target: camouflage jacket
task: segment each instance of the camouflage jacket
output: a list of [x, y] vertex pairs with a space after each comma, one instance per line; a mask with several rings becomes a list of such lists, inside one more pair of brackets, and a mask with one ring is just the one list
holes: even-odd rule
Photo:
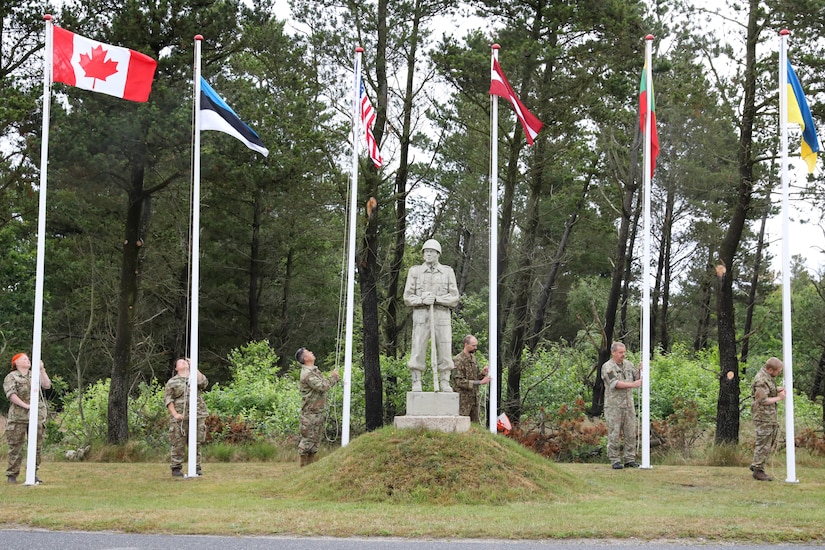
[[[164, 406], [168, 408], [170, 403], [174, 403], [177, 412], [188, 418], [189, 402], [189, 377], [174, 375], [167, 383], [164, 390]], [[208, 416], [207, 408], [201, 392], [208, 386], [208, 380], [204, 374], [203, 380], [198, 383], [197, 400], [197, 417], [202, 418]]]
[[462, 351], [454, 357], [454, 369], [452, 372], [453, 389], [466, 393], [478, 393], [479, 386], [472, 383], [482, 378], [475, 356]]
[[301, 370], [299, 388], [302, 399], [302, 412], [307, 413], [322, 412], [326, 405], [327, 400], [326, 395], [328, 391], [338, 380], [337, 374], [333, 374], [327, 379], [316, 365], [303, 365]]
[[775, 378], [769, 374], [764, 367], [755, 375], [751, 388], [751, 395], [753, 399], [751, 407], [752, 417], [755, 422], [778, 424], [777, 405], [774, 403], [765, 405], [764, 400], [778, 395]]
[[[10, 399], [11, 395], [16, 394], [24, 403], [30, 403], [31, 392], [32, 374], [31, 370], [25, 375], [16, 369], [5, 376], [3, 387], [6, 397]], [[27, 423], [29, 418], [29, 410], [10, 402], [8, 417], [8, 423]], [[39, 398], [38, 407], [38, 423], [44, 423], [47, 415], [47, 406], [41, 391]]]
[[633, 382], [639, 379], [639, 371], [631, 362], [626, 360], [620, 365], [616, 363], [613, 359], [611, 359], [602, 365], [601, 374], [605, 387], [605, 408], [617, 407], [622, 408], [634, 408], [633, 393], [633, 388], [616, 388], [617, 381]]

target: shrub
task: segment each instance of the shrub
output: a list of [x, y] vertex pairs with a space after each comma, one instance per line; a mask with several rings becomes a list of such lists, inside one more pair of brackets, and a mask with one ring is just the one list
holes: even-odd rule
[[558, 461], [585, 462], [599, 458], [601, 454], [602, 440], [607, 434], [606, 428], [602, 422], [593, 423], [586, 417], [585, 404], [582, 399], [577, 399], [573, 407], [564, 404], [554, 413], [549, 413], [542, 408], [536, 418], [529, 422], [523, 422], [508, 435], [525, 446], [544, 456]]
[[673, 404], [674, 412], [663, 420], [651, 420], [651, 432], [657, 443], [656, 448], [659, 454], [674, 452], [681, 454], [685, 458], [689, 458], [694, 444], [702, 438], [706, 431], [705, 425], [699, 420], [699, 409], [696, 403], [676, 396]]
[[[55, 428], [47, 427], [48, 444], [61, 443], [71, 450], [105, 442], [107, 436], [108, 416], [108, 399], [110, 379], [97, 381], [81, 392], [76, 390], [67, 394], [62, 411], [55, 416]], [[138, 387], [138, 392], [128, 398], [128, 428], [131, 437], [144, 442], [149, 448], [168, 447], [168, 412], [163, 403], [163, 386], [154, 380], [150, 383], [141, 382]]]
[[701, 352], [693, 358], [687, 349], [680, 345], [674, 345], [673, 351], [665, 355], [656, 354], [652, 360], [652, 366], [644, 367], [644, 372], [650, 374], [650, 411], [651, 419], [665, 420], [675, 414], [678, 416], [685, 411], [677, 412], [677, 399], [680, 404], [691, 403], [695, 408], [696, 422], [705, 423], [713, 422], [716, 414], [717, 399], [718, 379], [718, 357], [713, 356], [716, 352]]
[[277, 356], [267, 341], [257, 341], [233, 350], [228, 357], [231, 365], [232, 381], [224, 387], [216, 383], [204, 396], [208, 408], [211, 413], [226, 419], [234, 419], [225, 422], [241, 422], [264, 436], [278, 436], [296, 433], [301, 406], [301, 400], [298, 388], [297, 376], [278, 377]]
[[[559, 410], [567, 404], [591, 399], [592, 390], [588, 377], [592, 367], [592, 355], [587, 351], [573, 347], [564, 347], [554, 344], [547, 347], [539, 347], [534, 353], [525, 350], [522, 363], [522, 413], [525, 418], [535, 418], [545, 410]], [[507, 372], [501, 376], [506, 380]]]
[[820, 433], [813, 429], [809, 428], [804, 428], [795, 438], [795, 442], [797, 447], [805, 449], [816, 455], [825, 456], [825, 433]]

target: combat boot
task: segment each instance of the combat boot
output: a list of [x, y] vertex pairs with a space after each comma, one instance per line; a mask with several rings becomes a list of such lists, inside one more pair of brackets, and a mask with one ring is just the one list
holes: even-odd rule
[[754, 469], [753, 477], [758, 480], [761, 481], [772, 481], [772, 477], [768, 476], [763, 470], [759, 469]]
[[422, 392], [422, 375], [420, 371], [415, 370], [411, 371], [412, 383], [412, 387], [411, 392]]
[[171, 475], [176, 478], [180, 477], [180, 478], [184, 477], [184, 474], [183, 474], [180, 466], [176, 467], [171, 468]]
[[307, 466], [310, 462], [310, 455], [306, 454], [301, 454], [300, 457], [300, 467], [302, 467]]
[[317, 461], [318, 460], [317, 453], [311, 453], [308, 455], [308, 464], [311, 464]]

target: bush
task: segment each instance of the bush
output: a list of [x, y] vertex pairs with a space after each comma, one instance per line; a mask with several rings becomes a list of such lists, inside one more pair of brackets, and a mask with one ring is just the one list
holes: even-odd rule
[[[82, 393], [76, 390], [66, 395], [62, 412], [55, 416], [55, 428], [47, 425], [47, 443], [52, 444], [62, 443], [67, 449], [75, 449], [102, 444], [106, 441], [108, 422], [108, 400], [110, 379], [100, 380], [86, 388]], [[163, 403], [163, 386], [154, 380], [150, 383], [140, 383], [136, 394], [128, 398], [128, 426], [130, 437], [142, 441], [150, 448], [168, 447], [168, 412]]]
[[680, 414], [685, 411], [677, 412], [677, 403], [691, 403], [696, 409], [696, 422], [703, 423], [714, 422], [716, 413], [718, 385], [718, 357], [715, 352], [701, 352], [694, 357], [682, 345], [674, 345], [673, 351], [665, 355], [657, 354], [653, 357], [651, 366], [645, 366], [644, 372], [650, 374], [650, 411], [651, 419], [664, 420], [675, 414]]
[[584, 400], [578, 399], [572, 408], [565, 404], [553, 413], [548, 413], [542, 408], [534, 421], [523, 422], [508, 435], [525, 446], [544, 456], [558, 461], [575, 462], [585, 462], [600, 459], [603, 439], [607, 434], [606, 426], [600, 422], [594, 423], [587, 419]]
[[657, 444], [656, 449], [658, 454], [677, 453], [684, 458], [689, 458], [694, 444], [698, 442], [706, 432], [706, 424], [700, 422], [699, 413], [699, 408], [695, 402], [684, 399], [680, 397], [675, 397], [673, 405], [674, 411], [665, 420], [651, 420], [651, 432]]
[[297, 375], [278, 377], [277, 356], [267, 341], [257, 341], [233, 350], [228, 357], [231, 365], [232, 381], [224, 387], [216, 383], [204, 396], [209, 412], [225, 419], [234, 419], [226, 422], [243, 422], [262, 436], [280, 436], [297, 433], [301, 404]]
[[[587, 378], [592, 369], [592, 354], [588, 351], [571, 347], [565, 347], [555, 344], [547, 347], [539, 347], [534, 353], [525, 350], [522, 363], [521, 391], [522, 399], [522, 413], [525, 418], [536, 418], [546, 410], [557, 411], [571, 403], [575, 403], [580, 400], [589, 401], [592, 395], [592, 387]], [[505, 381], [507, 377], [506, 371], [502, 376]]]

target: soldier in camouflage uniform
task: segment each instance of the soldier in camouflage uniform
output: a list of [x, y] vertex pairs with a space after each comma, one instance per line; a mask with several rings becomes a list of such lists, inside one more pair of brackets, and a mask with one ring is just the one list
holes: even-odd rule
[[480, 423], [479, 406], [479, 386], [488, 384], [490, 379], [487, 365], [480, 372], [474, 355], [478, 346], [478, 340], [473, 335], [466, 335], [463, 340], [464, 347], [462, 351], [453, 358], [454, 366], [453, 375], [453, 387], [459, 394], [459, 415], [470, 417], [471, 422]]
[[[170, 463], [172, 477], [184, 477], [181, 466], [186, 458], [189, 434], [189, 390], [190, 360], [183, 358], [177, 360], [175, 364], [175, 374], [167, 383], [164, 390], [164, 403], [170, 413], [170, 433], [171, 456]], [[196, 475], [202, 475], [200, 446], [205, 440], [206, 431], [205, 420], [208, 414], [205, 402], [202, 395], [208, 384], [208, 379], [198, 370], [197, 377], [197, 442]]]
[[433, 332], [435, 341], [439, 390], [443, 392], [452, 392], [450, 377], [453, 367], [452, 354], [451, 309], [458, 305], [460, 297], [453, 268], [438, 263], [442, 248], [437, 240], [429, 239], [424, 244], [422, 248], [424, 264], [413, 266], [409, 269], [403, 296], [405, 304], [413, 309], [412, 347], [408, 365], [411, 375], [413, 392], [422, 392], [422, 374], [424, 370], [428, 344]]
[[636, 420], [633, 396], [633, 389], [641, 387], [641, 364], [639, 369], [626, 359], [626, 346], [619, 342], [613, 342], [611, 346], [612, 358], [602, 366], [601, 373], [605, 388], [605, 400], [604, 411], [608, 432], [607, 454], [614, 470], [626, 467], [640, 467], [636, 460]]
[[[11, 361], [11, 371], [4, 379], [3, 388], [6, 396], [10, 402], [6, 432], [9, 450], [6, 474], [8, 483], [16, 483], [20, 470], [23, 454], [23, 445], [27, 438], [29, 418], [32, 377], [30, 358], [24, 353], [17, 353]], [[36, 447], [36, 469], [40, 466], [42, 442], [44, 437], [47, 414], [47, 405], [41, 392], [38, 404], [38, 423]], [[40, 388], [45, 389], [51, 388], [51, 382], [41, 360], [40, 365]], [[42, 483], [35, 473], [35, 484]]]
[[751, 388], [751, 395], [753, 400], [751, 408], [756, 437], [753, 462], [750, 468], [755, 479], [762, 481], [772, 481], [771, 477], [764, 472], [765, 463], [769, 459], [776, 441], [779, 426], [776, 403], [785, 399], [786, 395], [784, 388], [776, 386], [775, 379], [783, 370], [783, 364], [776, 356], [767, 360], [765, 366], [755, 375]]
[[300, 440], [298, 446], [300, 458], [300, 466], [305, 466], [315, 461], [323, 433], [324, 415], [327, 399], [327, 392], [340, 378], [336, 367], [327, 379], [315, 365], [315, 356], [311, 351], [302, 347], [297, 350], [295, 358], [302, 366], [299, 387], [302, 399], [302, 409], [300, 417]]

